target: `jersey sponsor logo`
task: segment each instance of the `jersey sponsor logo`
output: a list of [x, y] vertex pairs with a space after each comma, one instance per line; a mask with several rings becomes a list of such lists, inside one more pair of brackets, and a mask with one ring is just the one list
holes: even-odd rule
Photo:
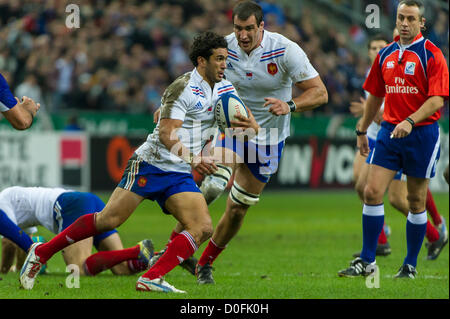
[[418, 94], [419, 92], [418, 88], [414, 86], [408, 86], [404, 85], [405, 83], [405, 79], [400, 77], [395, 77], [394, 80], [394, 84], [396, 85], [385, 85], [385, 87], [386, 93], [391, 94]]
[[228, 62], [227, 64], [227, 68], [231, 70], [235, 69], [234, 68], [232, 64], [230, 63], [232, 62]]
[[268, 73], [272, 75], [273, 77], [278, 71], [278, 69], [277, 64], [272, 62], [267, 65], [267, 69]]
[[147, 178], [142, 176], [142, 177], [139, 178], [137, 183], [139, 187], [145, 187], [147, 183]]
[[246, 76], [248, 80], [251, 80], [253, 76], [253, 73], [251, 72], [246, 72]]
[[388, 61], [386, 67], [387, 69], [391, 69], [394, 68], [394, 61]]
[[419, 92], [418, 88], [413, 86], [402, 86], [397, 84], [393, 86], [385, 85], [385, 89], [387, 94], [418, 94]]
[[416, 63], [414, 62], [407, 62], [405, 68], [405, 74], [410, 75], [414, 75], [415, 69], [415, 67]]

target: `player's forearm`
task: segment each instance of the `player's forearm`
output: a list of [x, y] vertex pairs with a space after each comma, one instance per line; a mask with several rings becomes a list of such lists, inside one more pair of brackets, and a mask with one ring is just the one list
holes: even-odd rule
[[33, 116], [30, 112], [26, 110], [19, 104], [18, 104], [8, 111], [2, 113], [6, 119], [10, 122], [13, 127], [18, 130], [24, 130], [30, 127], [33, 121]]
[[163, 145], [173, 154], [179, 157], [185, 161], [190, 164], [192, 160], [192, 155], [188, 148], [184, 145], [182, 143], [176, 134], [176, 129], [171, 132], [171, 133], [164, 131], [160, 132], [160, 140]]
[[380, 110], [380, 108], [382, 104], [383, 98], [378, 97], [371, 95], [369, 95], [369, 97], [364, 108], [363, 116], [359, 124], [358, 130], [362, 131], [363, 132], [367, 131], [369, 125], [373, 122], [377, 115]]
[[314, 109], [321, 105], [328, 103], [328, 95], [327, 91], [325, 87], [314, 87], [309, 89], [308, 89], [301, 94], [297, 97], [293, 98], [293, 100], [296, 105], [296, 112], [302, 112]]
[[443, 107], [444, 103], [444, 99], [440, 96], [433, 96], [429, 98], [428, 98], [420, 108], [415, 112], [409, 116], [415, 123], [419, 123], [423, 121], [429, 117], [441, 108]]

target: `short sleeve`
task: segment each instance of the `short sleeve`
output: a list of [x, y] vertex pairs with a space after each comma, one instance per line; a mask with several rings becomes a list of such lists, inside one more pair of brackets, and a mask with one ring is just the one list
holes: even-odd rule
[[315, 69], [310, 62], [305, 52], [301, 49], [299, 45], [294, 42], [290, 42], [286, 48], [285, 63], [285, 69], [294, 83], [300, 82], [314, 78], [319, 75]]
[[449, 74], [448, 69], [445, 58], [440, 50], [433, 53], [434, 57], [430, 58], [427, 65], [428, 83], [428, 96], [441, 96], [448, 100], [449, 94]]
[[165, 91], [161, 100], [161, 119], [174, 119], [184, 121], [187, 112], [189, 108], [189, 95], [185, 91], [186, 83], [183, 81], [177, 80], [170, 85]]
[[384, 97], [386, 93], [385, 90], [385, 85], [384, 80], [382, 74], [381, 67], [379, 63], [380, 56], [378, 54], [374, 62], [364, 83], [363, 88], [363, 89], [367, 91], [371, 94], [378, 97]]

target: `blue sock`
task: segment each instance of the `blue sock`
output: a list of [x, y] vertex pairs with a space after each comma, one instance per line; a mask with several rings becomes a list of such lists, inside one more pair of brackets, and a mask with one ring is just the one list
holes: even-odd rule
[[26, 252], [27, 252], [29, 248], [33, 243], [30, 237], [24, 231], [11, 221], [11, 220], [0, 208], [0, 234], [12, 241]]
[[426, 234], [427, 220], [427, 214], [426, 209], [424, 212], [417, 214], [412, 214], [410, 211], [407, 220], [406, 228], [407, 250], [407, 255], [405, 259], [403, 264], [408, 264], [416, 267], [418, 255], [422, 246], [423, 241]]
[[379, 236], [383, 227], [384, 223], [384, 205], [382, 202], [381, 204], [372, 206], [364, 204], [363, 211], [362, 221], [363, 229], [363, 247], [361, 253], [360, 258], [367, 262], [371, 263], [375, 261], [376, 250]]

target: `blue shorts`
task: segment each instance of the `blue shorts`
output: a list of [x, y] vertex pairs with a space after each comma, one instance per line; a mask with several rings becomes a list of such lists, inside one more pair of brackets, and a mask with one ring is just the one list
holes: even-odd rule
[[[370, 151], [370, 152], [366, 160], [366, 163], [370, 164], [370, 159], [372, 158], [374, 147], [375, 149], [376, 140], [371, 138], [368, 138], [369, 145]], [[394, 177], [394, 180], [401, 180], [402, 178], [402, 174], [403, 170], [401, 168], [400, 171], [399, 169]]]
[[410, 134], [403, 138], [390, 139], [390, 135], [396, 125], [382, 121], [380, 130], [377, 136], [376, 144], [370, 159], [370, 163], [395, 171], [402, 169], [405, 175], [420, 178], [430, 178], [434, 177], [436, 169], [436, 164], [440, 155], [440, 142], [439, 127], [437, 122], [429, 125], [419, 126], [414, 127]]
[[166, 200], [171, 196], [178, 193], [187, 192], [201, 192], [194, 180], [192, 174], [170, 171], [164, 171], [144, 161], [137, 159], [137, 155], [135, 153], [129, 160], [121, 180], [118, 185], [118, 187], [128, 190], [153, 201], [157, 201], [157, 202], [165, 214], [171, 214], [165, 207]]
[[241, 157], [253, 175], [260, 181], [267, 184], [271, 176], [277, 171], [282, 152], [285, 142], [283, 141], [275, 145], [260, 145], [250, 142], [242, 142], [234, 138], [226, 136], [225, 137], [221, 136], [216, 143], [216, 147], [223, 147], [231, 150]]
[[[65, 192], [58, 197], [55, 203], [53, 213], [53, 217], [59, 231], [60, 232], [72, 224], [75, 220], [84, 215], [99, 212], [106, 206], [99, 197], [91, 193], [83, 192]], [[116, 229], [94, 236], [94, 245], [97, 249], [100, 242], [104, 239], [117, 232]]]

